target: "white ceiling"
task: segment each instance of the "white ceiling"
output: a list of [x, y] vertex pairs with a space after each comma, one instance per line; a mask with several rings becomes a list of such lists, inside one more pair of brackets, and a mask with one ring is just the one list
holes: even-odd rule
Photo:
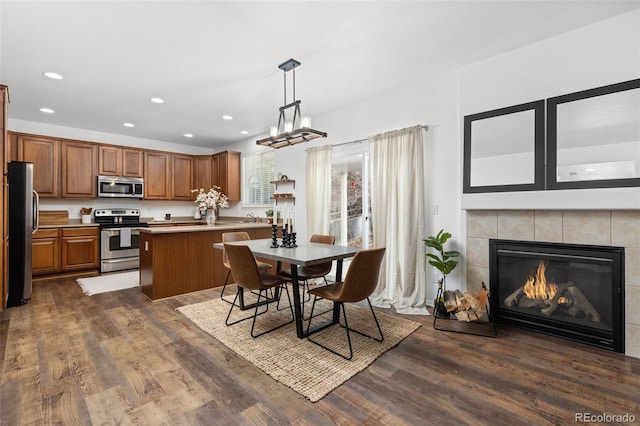
[[[416, 81], [439, 75], [476, 61], [640, 7], [640, 1], [360, 1], [51, 1], [1, 0], [0, 5], [0, 83], [9, 85], [11, 101], [9, 108], [10, 118], [207, 147], [223, 145], [264, 134], [278, 119], [278, 107], [283, 105], [283, 72], [276, 67], [291, 57], [303, 63], [296, 71], [297, 98], [302, 100], [302, 115], [318, 116], [348, 104], [362, 101]], [[51, 80], [42, 75], [49, 70], [65, 76], [63, 80]], [[150, 97], [162, 97], [166, 103], [159, 105], [149, 102]], [[40, 113], [42, 107], [54, 108], [55, 114]], [[124, 121], [136, 124], [134, 128], [123, 128]], [[234, 116], [230, 122], [221, 118], [224, 113]], [[193, 140], [182, 137], [187, 132], [195, 134]], [[289, 86], [288, 103], [292, 100]]]

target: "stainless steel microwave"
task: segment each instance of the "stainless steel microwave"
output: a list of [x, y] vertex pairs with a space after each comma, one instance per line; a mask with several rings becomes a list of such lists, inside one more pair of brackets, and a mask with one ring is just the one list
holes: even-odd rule
[[97, 178], [97, 191], [98, 197], [117, 198], [143, 198], [144, 194], [144, 183], [143, 178], [110, 176], [105, 176], [99, 175]]

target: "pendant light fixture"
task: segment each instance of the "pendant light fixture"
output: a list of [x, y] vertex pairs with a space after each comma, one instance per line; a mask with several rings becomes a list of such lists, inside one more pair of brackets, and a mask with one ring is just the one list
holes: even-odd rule
[[[257, 141], [256, 144], [275, 148], [279, 148], [309, 141], [318, 138], [327, 136], [327, 133], [310, 128], [310, 118], [301, 116], [300, 105], [302, 101], [296, 100], [295, 91], [295, 69], [302, 64], [294, 59], [289, 59], [277, 67], [283, 71], [284, 79], [284, 105], [279, 108], [279, 114], [278, 125], [270, 127], [270, 136]], [[288, 104], [286, 92], [287, 87], [286, 80], [286, 76], [288, 71], [293, 71], [293, 102]], [[286, 112], [293, 107], [293, 116], [288, 118]]]

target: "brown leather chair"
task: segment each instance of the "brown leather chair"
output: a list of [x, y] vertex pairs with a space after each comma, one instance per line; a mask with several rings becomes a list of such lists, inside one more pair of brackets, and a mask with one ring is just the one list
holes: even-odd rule
[[[255, 338], [291, 323], [294, 321], [294, 315], [288, 290], [286, 283], [289, 281], [286, 278], [264, 272], [260, 272], [257, 262], [249, 247], [241, 245], [224, 244], [224, 248], [229, 258], [232, 276], [239, 287], [224, 324], [229, 326], [252, 318], [251, 336]], [[275, 289], [281, 286], [286, 291], [291, 313], [291, 320], [270, 329], [254, 334], [255, 325], [257, 316], [264, 314], [268, 311], [269, 305], [273, 300], [269, 298], [267, 293], [269, 289]], [[257, 291], [258, 297], [253, 315], [231, 322], [230, 321], [231, 314], [234, 308], [239, 297], [244, 290]], [[258, 311], [261, 306], [265, 307], [264, 311], [259, 313]], [[283, 292], [279, 292], [280, 297]], [[260, 301], [263, 296], [264, 300]]]
[[[332, 262], [329, 262], [310, 266], [304, 266], [298, 267], [298, 282], [304, 282], [303, 287], [303, 292], [305, 289], [308, 293], [309, 287], [308, 280], [318, 278], [323, 278], [326, 286], [327, 283], [326, 276], [331, 270], [332, 266]], [[335, 237], [331, 235], [313, 234], [310, 239], [310, 242], [334, 245], [335, 243]], [[290, 279], [293, 277], [290, 269], [287, 269], [280, 272], [280, 275], [284, 276]], [[304, 302], [310, 301], [310, 297], [305, 300], [303, 298], [302, 314], [304, 318]]]
[[[353, 355], [350, 333], [352, 331], [380, 342], [384, 340], [383, 334], [372, 306], [370, 302], [369, 297], [376, 288], [381, 264], [385, 251], [385, 247], [376, 249], [362, 250], [356, 254], [351, 262], [344, 281], [316, 288], [310, 289], [309, 293], [314, 296], [312, 307], [307, 329], [308, 340], [347, 360], [352, 359]], [[333, 301], [342, 312], [344, 320], [344, 326], [340, 324], [346, 331], [349, 348], [349, 355], [345, 355], [311, 338], [309, 331], [317, 298], [322, 298]], [[366, 299], [379, 332], [379, 339], [349, 327], [344, 304], [359, 302]]]
[[[247, 232], [226, 232], [222, 234], [222, 242], [248, 241], [251, 238]], [[224, 293], [228, 280], [231, 275], [231, 268], [228, 257], [225, 250], [223, 250], [223, 262], [224, 266], [228, 269], [228, 271], [221, 293], [221, 299], [222, 299], [229, 303], [233, 303], [229, 300], [224, 298]], [[257, 261], [258, 267], [260, 271], [265, 271], [273, 267], [268, 263]]]

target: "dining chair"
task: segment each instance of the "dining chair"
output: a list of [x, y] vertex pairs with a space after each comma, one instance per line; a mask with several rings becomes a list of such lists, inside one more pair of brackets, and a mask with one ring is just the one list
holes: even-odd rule
[[[250, 240], [250, 235], [246, 232], [226, 232], [222, 234], [222, 243], [228, 242], [245, 241]], [[221, 293], [220, 297], [228, 303], [232, 303], [232, 301], [224, 298], [224, 292], [229, 279], [231, 275], [231, 268], [228, 257], [225, 250], [223, 250], [223, 263], [225, 267], [228, 271]], [[260, 261], [257, 261], [258, 267], [260, 271], [265, 271], [272, 268], [272, 265], [268, 263]]]
[[[235, 282], [240, 288], [235, 297], [225, 321], [226, 326], [230, 326], [252, 318], [251, 336], [255, 338], [275, 330], [293, 322], [294, 320], [294, 314], [287, 285], [288, 280], [284, 277], [279, 276], [260, 271], [258, 264], [249, 247], [242, 245], [223, 244], [229, 258], [231, 269], [231, 274]], [[269, 289], [275, 289], [281, 286], [286, 291], [291, 313], [291, 320], [254, 335], [256, 317], [268, 312], [269, 304], [274, 300], [269, 298], [267, 293]], [[241, 292], [245, 289], [251, 291], [257, 291], [258, 296], [253, 315], [249, 316], [230, 322], [230, 318], [234, 307], [239, 306], [236, 303]], [[262, 312], [257, 312], [262, 305], [266, 309]], [[283, 292], [279, 292], [280, 298]], [[264, 300], [260, 301], [263, 296]]]
[[[302, 315], [304, 319], [304, 304], [310, 300], [310, 296], [308, 295], [309, 285], [309, 280], [319, 278], [323, 278], [325, 286], [327, 283], [326, 275], [330, 273], [332, 266], [332, 262], [327, 262], [325, 263], [308, 266], [301, 266], [297, 268], [298, 276], [298, 282], [303, 282], [302, 291], [307, 291], [307, 295], [302, 304]], [[335, 243], [335, 236], [318, 234], [313, 234], [310, 239], [310, 242], [334, 245]], [[287, 269], [280, 272], [281, 275], [291, 279], [292, 277], [291, 269]]]
[[[385, 251], [385, 247], [381, 248], [364, 250], [357, 252], [350, 264], [344, 281], [310, 289], [309, 293], [314, 296], [310, 315], [307, 327], [307, 339], [313, 343], [347, 360], [352, 360], [353, 354], [350, 333], [352, 331], [363, 336], [371, 338], [378, 342], [382, 342], [384, 338], [381, 328], [369, 299], [376, 287], [381, 264]], [[309, 331], [313, 317], [313, 313], [318, 298], [326, 299], [334, 302], [342, 313], [344, 324], [338, 323], [341, 327], [346, 329], [347, 340], [349, 348], [349, 355], [341, 354], [337, 349], [331, 348], [320, 342], [311, 338]], [[356, 303], [366, 299], [379, 333], [379, 338], [367, 334], [349, 327], [344, 303]]]

